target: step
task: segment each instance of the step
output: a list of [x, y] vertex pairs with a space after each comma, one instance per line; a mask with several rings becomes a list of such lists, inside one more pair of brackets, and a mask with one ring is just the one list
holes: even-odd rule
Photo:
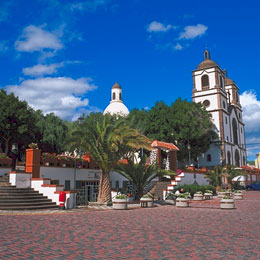
[[20, 211], [27, 210], [35, 210], [52, 209], [57, 209], [60, 207], [56, 205], [41, 205], [39, 206], [20, 206], [12, 207], [2, 206], [1, 205], [0, 210], [22, 210]]
[[30, 196], [14, 195], [16, 196], [10, 195], [9, 194], [5, 196], [0, 196], [0, 200], [13, 199], [18, 199], [16, 200], [21, 199], [27, 200], [32, 199], [38, 199], [42, 198], [47, 199], [47, 196], [42, 196], [41, 194]]
[[23, 192], [0, 192], [0, 197], [13, 196], [33, 196], [42, 195], [42, 194], [34, 192], [25, 192], [27, 193]]
[[23, 201], [21, 202], [16, 203], [10, 202], [7, 206], [6, 203], [0, 203], [0, 207], [4, 206], [6, 207], [21, 206], [36, 206], [40, 205], [38, 206], [45, 205], [56, 205], [56, 203], [51, 201], [47, 201], [35, 202], [32, 201], [24, 202]]
[[0, 198], [0, 204], [5, 204], [10, 203], [8, 204], [15, 203], [20, 203], [35, 202], [33, 203], [40, 202], [53, 202], [49, 199], [43, 198], [32, 198], [28, 199], [20, 198], [21, 199], [13, 198], [8, 198], [4, 199]]

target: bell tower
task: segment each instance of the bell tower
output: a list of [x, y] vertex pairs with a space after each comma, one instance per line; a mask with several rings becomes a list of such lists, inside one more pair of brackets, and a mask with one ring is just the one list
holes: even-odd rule
[[[225, 131], [227, 131], [224, 127], [225, 113], [227, 113], [227, 95], [225, 91], [224, 82], [224, 72], [220, 68], [217, 63], [210, 58], [210, 54], [207, 48], [204, 52], [204, 60], [198, 65], [197, 69], [192, 72], [193, 76], [193, 89], [192, 96], [193, 102], [201, 103], [207, 111], [211, 113], [213, 122], [216, 128], [215, 130], [219, 137], [219, 140], [216, 140], [214, 151], [210, 152], [208, 158], [210, 158], [208, 164], [210, 166], [222, 164], [225, 159], [225, 152], [224, 141]], [[218, 154], [218, 156], [214, 156], [213, 154]]]
[[245, 132], [242, 117], [242, 110], [239, 98], [239, 89], [234, 81], [227, 77], [226, 71], [221, 69], [215, 61], [211, 60], [209, 50], [204, 50], [204, 59], [192, 73], [193, 77], [193, 87], [192, 96], [193, 102], [201, 103], [207, 111], [211, 113], [213, 123], [215, 126], [215, 130], [218, 135], [218, 139], [212, 142], [210, 148], [203, 157], [199, 159], [199, 164], [204, 166], [227, 165], [225, 164], [239, 166], [247, 164], [246, 163]]

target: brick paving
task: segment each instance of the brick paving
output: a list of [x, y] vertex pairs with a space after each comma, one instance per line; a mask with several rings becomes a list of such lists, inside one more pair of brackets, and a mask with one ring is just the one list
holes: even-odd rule
[[236, 202], [236, 210], [222, 210], [217, 207], [218, 201], [202, 203], [191, 203], [191, 207], [182, 209], [171, 205], [162, 205], [152, 208], [138, 208], [125, 211], [105, 210], [76, 210], [62, 213], [55, 212], [40, 213], [42, 212], [24, 214], [20, 213], [10, 214], [2, 212], [0, 216], [0, 260], [9, 260], [57, 260], [66, 259], [70, 260], [89, 259], [129, 259], [133, 260], [150, 259], [164, 260], [171, 259], [251, 259], [260, 259], [260, 192], [244, 192], [244, 200]]

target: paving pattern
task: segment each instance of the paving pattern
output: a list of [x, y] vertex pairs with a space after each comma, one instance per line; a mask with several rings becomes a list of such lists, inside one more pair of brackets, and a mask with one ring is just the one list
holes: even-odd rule
[[12, 214], [3, 212], [0, 216], [0, 260], [28, 260], [32, 259], [39, 260], [59, 260], [66, 259], [70, 260], [97, 259], [127, 259], [131, 260], [152, 259], [160, 260], [175, 259], [229, 259], [239, 259], [260, 260], [260, 192], [244, 192], [244, 200], [236, 202], [236, 210], [219, 210], [217, 199], [211, 202], [207, 201], [207, 205], [202, 203], [191, 203], [191, 207], [181, 209], [171, 205], [162, 205], [152, 208], [136, 208], [125, 211], [105, 210], [74, 210], [62, 213], [57, 212], [31, 213], [24, 214], [20, 213]]

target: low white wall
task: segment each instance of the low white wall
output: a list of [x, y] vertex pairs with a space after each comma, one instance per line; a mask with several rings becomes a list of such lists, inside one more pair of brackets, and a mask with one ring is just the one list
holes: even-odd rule
[[[58, 205], [59, 205], [59, 192], [62, 191], [63, 191], [63, 187], [58, 185], [51, 185], [50, 184], [51, 179], [38, 178], [40, 179], [32, 179], [31, 183], [31, 187], [35, 190], [39, 191], [39, 193], [41, 193], [45, 196], [46, 196]], [[74, 207], [74, 204], [75, 194], [73, 193], [66, 192], [66, 199], [65, 206], [68, 210], [69, 209]], [[45, 185], [49, 185], [51, 186], [43, 186]]]
[[[71, 181], [70, 182], [70, 188], [73, 189], [74, 187], [74, 170], [73, 168], [69, 168], [49, 167], [41, 167], [40, 170], [40, 177], [43, 178], [49, 178], [53, 180], [59, 180], [59, 184], [64, 185], [65, 185], [65, 180]], [[77, 167], [76, 172], [76, 181], [82, 180], [93, 181], [98, 181], [99, 179], [100, 172], [99, 170], [91, 169], [78, 169]]]
[[194, 184], [194, 183], [196, 179], [196, 182], [200, 185], [209, 185], [209, 181], [205, 176], [204, 174], [200, 174], [196, 173], [196, 178], [194, 178], [194, 173], [186, 172], [184, 172], [184, 178], [183, 176], [180, 183], [179, 181], [179, 185], [190, 184]]
[[11, 170], [11, 168], [0, 168], [0, 176], [4, 176], [5, 174], [10, 172]]
[[31, 185], [31, 180], [32, 174], [28, 173], [22, 173], [10, 172], [9, 175], [9, 182], [10, 182], [12, 186], [16, 186], [16, 188], [29, 188]]

